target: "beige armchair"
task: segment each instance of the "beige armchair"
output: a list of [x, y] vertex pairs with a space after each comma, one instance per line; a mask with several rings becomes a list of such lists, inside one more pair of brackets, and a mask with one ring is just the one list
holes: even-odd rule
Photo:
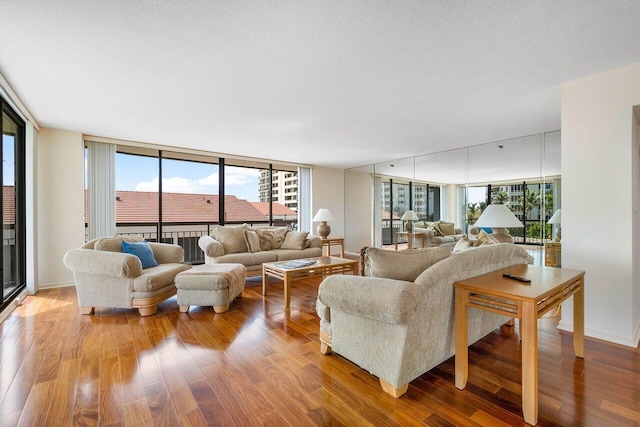
[[181, 264], [185, 251], [178, 245], [149, 242], [158, 266], [143, 269], [140, 259], [134, 255], [120, 252], [122, 241], [137, 242], [144, 240], [138, 236], [118, 236], [91, 240], [79, 248], [70, 250], [65, 255], [63, 260], [66, 267], [73, 271], [77, 290], [78, 301], [82, 314], [92, 314], [96, 307], [129, 308], [137, 308], [141, 316], [148, 316], [156, 313], [158, 304], [176, 294], [175, 276], [182, 271], [190, 269], [191, 265]]

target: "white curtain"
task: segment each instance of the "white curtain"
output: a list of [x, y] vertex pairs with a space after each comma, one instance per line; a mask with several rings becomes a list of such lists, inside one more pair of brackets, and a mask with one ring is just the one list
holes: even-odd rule
[[86, 141], [88, 152], [87, 158], [88, 210], [88, 236], [89, 240], [99, 237], [115, 235], [116, 230], [115, 187], [115, 167], [116, 145], [96, 142]]
[[310, 181], [310, 168], [300, 167], [298, 169], [298, 231], [311, 231], [311, 215], [310, 194], [311, 190]]

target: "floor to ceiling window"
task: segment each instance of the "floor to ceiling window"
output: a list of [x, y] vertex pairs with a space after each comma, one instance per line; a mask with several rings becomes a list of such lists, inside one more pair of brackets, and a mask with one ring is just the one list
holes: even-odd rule
[[11, 107], [0, 98], [0, 107], [2, 111], [2, 118], [0, 128], [2, 136], [2, 161], [0, 165], [2, 176], [3, 196], [0, 202], [1, 204], [3, 231], [3, 252], [0, 267], [3, 273], [2, 300], [1, 308], [5, 307], [25, 286], [26, 280], [25, 256], [26, 252], [25, 211], [25, 123], [11, 108]]

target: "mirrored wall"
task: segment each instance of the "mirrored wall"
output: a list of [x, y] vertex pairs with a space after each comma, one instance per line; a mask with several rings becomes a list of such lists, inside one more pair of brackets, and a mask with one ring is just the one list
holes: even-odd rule
[[509, 230], [516, 243], [540, 245], [551, 238], [554, 229], [546, 222], [560, 206], [561, 183], [560, 156], [560, 131], [557, 131], [413, 157], [397, 159], [345, 170], [345, 245], [348, 251], [356, 251], [365, 246], [381, 247], [393, 243], [395, 233], [404, 230], [405, 223], [400, 219], [407, 210], [412, 209], [422, 221], [447, 220], [467, 232], [489, 203], [505, 203], [525, 226]]

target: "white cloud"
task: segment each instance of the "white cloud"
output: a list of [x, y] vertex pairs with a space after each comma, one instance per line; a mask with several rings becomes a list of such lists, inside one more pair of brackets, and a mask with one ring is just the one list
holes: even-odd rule
[[[205, 177], [193, 180], [181, 177], [164, 178], [162, 183], [164, 192], [183, 193], [189, 193], [193, 194], [200, 193], [206, 194], [217, 193], [218, 185], [218, 173], [213, 173]], [[232, 167], [226, 167], [225, 184], [228, 186], [241, 186], [250, 185], [255, 183], [255, 190], [257, 193], [257, 182], [260, 175], [260, 171], [255, 169]], [[136, 191], [154, 192], [158, 190], [158, 185], [159, 179], [156, 177], [149, 181], [143, 181], [138, 183], [135, 188]]]

